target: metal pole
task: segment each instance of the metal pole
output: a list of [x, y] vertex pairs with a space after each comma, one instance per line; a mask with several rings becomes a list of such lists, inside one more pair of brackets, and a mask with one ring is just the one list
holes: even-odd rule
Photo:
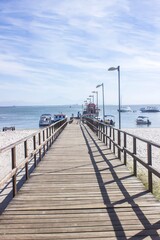
[[102, 82], [102, 89], [103, 103], [103, 122], [105, 119], [105, 112], [104, 99], [104, 84]]
[[97, 118], [99, 116], [98, 105], [98, 91], [96, 92], [97, 96]]
[[118, 95], [119, 99], [119, 129], [121, 129], [121, 109], [120, 96], [120, 66], [117, 67], [118, 73], [118, 93], [119, 97]]

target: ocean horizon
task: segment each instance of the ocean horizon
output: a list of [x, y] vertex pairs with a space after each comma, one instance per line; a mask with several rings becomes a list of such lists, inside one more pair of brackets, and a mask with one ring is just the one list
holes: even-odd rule
[[[0, 131], [2, 131], [3, 127], [8, 127], [15, 126], [16, 129], [39, 129], [39, 120], [41, 115], [48, 113], [52, 115], [59, 113], [66, 114], [69, 119], [72, 115], [77, 116], [77, 113], [83, 111], [83, 105], [72, 104], [70, 105], [50, 105], [42, 106], [38, 105], [28, 106], [0, 106]], [[125, 106], [131, 106], [132, 112], [121, 113], [121, 120], [122, 128], [137, 128], [141, 127], [146, 128], [160, 128], [160, 112], [154, 113], [141, 113], [140, 108], [148, 106], [155, 106], [160, 109], [160, 104], [141, 104], [137, 105], [122, 105]], [[115, 115], [115, 123], [116, 121], [115, 127], [118, 127], [118, 122], [119, 116], [117, 111], [118, 107], [117, 105], [105, 105], [105, 114], [110, 115]], [[136, 118], [140, 115], [149, 117], [151, 124], [150, 126], [136, 126]], [[100, 111], [99, 116], [102, 117], [102, 105], [99, 106]]]

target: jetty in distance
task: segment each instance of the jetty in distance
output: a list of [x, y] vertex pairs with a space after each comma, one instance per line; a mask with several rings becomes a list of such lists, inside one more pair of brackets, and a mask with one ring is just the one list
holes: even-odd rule
[[[79, 119], [72, 118], [71, 120], [64, 119], [38, 131], [30, 136], [0, 150], [0, 154], [6, 154], [7, 159], [7, 152], [11, 153], [11, 170], [0, 182], [1, 192], [0, 239], [16, 240], [43, 239], [100, 239], [151, 239], [158, 240], [160, 237], [160, 202], [152, 195], [153, 189], [153, 176], [160, 177], [160, 173], [152, 167], [152, 152], [153, 148], [160, 148], [160, 145], [136, 137], [112, 126], [91, 118], [83, 117]], [[136, 177], [140, 164], [144, 167], [148, 176], [147, 190], [140, 180]], [[140, 159], [137, 153], [137, 141], [141, 141], [147, 146], [146, 159]], [[22, 145], [24, 149], [23, 159], [20, 163], [16, 154], [17, 150]], [[133, 163], [133, 172], [130, 172], [126, 166], [129, 160]], [[127, 145], [128, 138], [132, 139], [132, 147]]]

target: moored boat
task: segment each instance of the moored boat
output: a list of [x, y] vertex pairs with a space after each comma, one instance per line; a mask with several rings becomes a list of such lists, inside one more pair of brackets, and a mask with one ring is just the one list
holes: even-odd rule
[[150, 125], [151, 123], [151, 122], [148, 117], [144, 116], [138, 116], [138, 118], [136, 120], [136, 124], [139, 125]]
[[51, 114], [43, 114], [40, 116], [39, 125], [40, 127], [44, 126], [48, 126], [52, 123]]
[[[121, 107], [120, 110], [120, 112], [132, 112], [132, 110], [129, 106], [127, 107]], [[119, 109], [117, 110], [118, 112], [119, 110]]]
[[147, 106], [147, 107], [140, 108], [140, 111], [144, 113], [147, 112], [151, 112], [149, 113], [156, 112], [160, 112], [160, 110], [156, 107]]
[[103, 121], [107, 124], [114, 126], [115, 124], [115, 116], [113, 115], [105, 115], [105, 120]]
[[63, 120], [67, 117], [65, 114], [61, 113], [59, 114], [54, 114], [52, 122], [54, 123], [58, 121]]

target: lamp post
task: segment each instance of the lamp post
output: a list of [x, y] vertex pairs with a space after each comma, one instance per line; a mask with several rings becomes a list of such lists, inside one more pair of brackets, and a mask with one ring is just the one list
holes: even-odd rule
[[98, 85], [97, 84], [96, 88], [102, 87], [102, 91], [103, 105], [103, 122], [105, 119], [105, 113], [104, 100], [104, 84], [103, 83]]
[[109, 71], [113, 71], [117, 70], [118, 72], [118, 96], [119, 108], [118, 112], [119, 110], [119, 129], [121, 129], [121, 110], [120, 95], [120, 66], [116, 67], [111, 67], [107, 70]]
[[89, 97], [92, 97], [92, 100], [94, 104], [94, 95], [89, 95]]
[[98, 116], [98, 91], [92, 91], [92, 93], [96, 93], [97, 97], [96, 99], [97, 101], [97, 105], [96, 103], [97, 107], [97, 118]]

